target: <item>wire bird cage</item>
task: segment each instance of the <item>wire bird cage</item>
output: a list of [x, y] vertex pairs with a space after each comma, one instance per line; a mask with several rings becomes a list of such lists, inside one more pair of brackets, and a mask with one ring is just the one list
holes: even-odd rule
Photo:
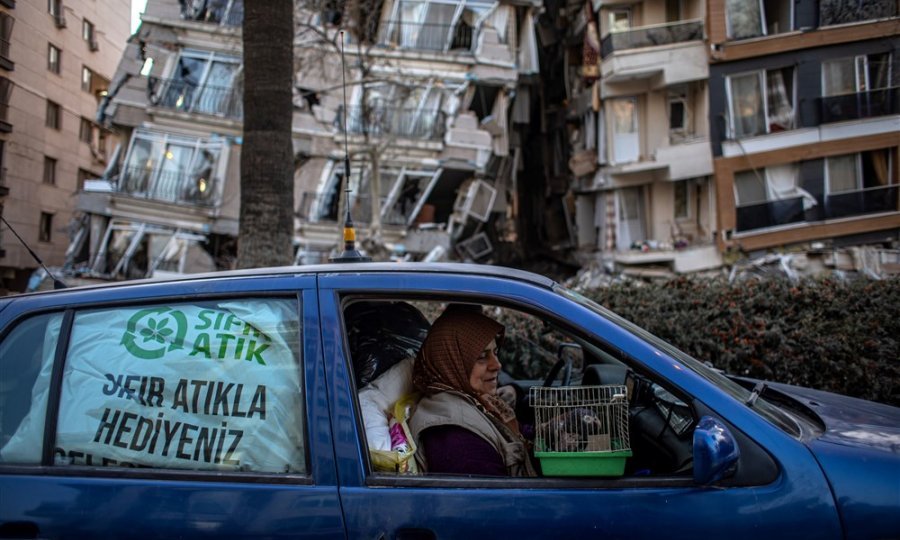
[[628, 403], [626, 385], [605, 385], [601, 386], [558, 387], [533, 387], [530, 391], [530, 400], [535, 412], [535, 455], [540, 461], [544, 476], [623, 476], [626, 459], [632, 455], [628, 429]]

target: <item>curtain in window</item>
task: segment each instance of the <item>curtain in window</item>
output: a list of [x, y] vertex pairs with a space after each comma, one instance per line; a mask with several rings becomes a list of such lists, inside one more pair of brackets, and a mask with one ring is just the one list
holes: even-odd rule
[[787, 92], [783, 72], [779, 70], [767, 73], [767, 102], [769, 117], [769, 131], [789, 130], [794, 128], [794, 111], [791, 101], [791, 97]]
[[628, 250], [633, 243], [645, 240], [645, 235], [643, 221], [643, 208], [642, 189], [639, 187], [635, 188], [626, 188], [618, 191], [619, 214], [618, 241], [618, 250]]
[[816, 198], [798, 185], [799, 179], [799, 166], [795, 164], [787, 164], [767, 167], [765, 171], [770, 200], [782, 200], [802, 197], [804, 210], [807, 210], [818, 204]]
[[418, 37], [420, 30], [420, 24], [422, 21], [426, 7], [426, 2], [410, 1], [402, 1], [400, 5], [400, 47], [416, 47]]
[[215, 61], [211, 66], [202, 90], [194, 107], [195, 111], [210, 114], [223, 114], [227, 112], [225, 106], [228, 102], [232, 87], [235, 74], [238, 70], [240, 64]]
[[824, 97], [833, 96], [851, 93], [855, 93], [857, 89], [855, 71], [855, 62], [853, 57], [828, 61], [823, 63], [824, 85]]
[[887, 150], [879, 150], [866, 153], [869, 154], [873, 171], [871, 182], [875, 186], [885, 186], [890, 183], [889, 174], [890, 170], [889, 163], [889, 155]]
[[760, 76], [757, 72], [745, 75], [730, 77], [731, 88], [732, 128], [735, 138], [750, 136], [765, 133], [765, 123]]
[[853, 191], [858, 189], [857, 170], [857, 155], [847, 155], [827, 158], [826, 163], [828, 178], [828, 193], [836, 193], [846, 191]]
[[733, 39], [744, 39], [759, 36], [763, 34], [762, 27], [762, 18], [759, 0], [726, 0], [726, 6], [728, 33], [729, 37]]
[[613, 129], [613, 157], [615, 163], [627, 163], [636, 161], [639, 156], [639, 135], [637, 127], [636, 99], [632, 98], [610, 100], [611, 106]]

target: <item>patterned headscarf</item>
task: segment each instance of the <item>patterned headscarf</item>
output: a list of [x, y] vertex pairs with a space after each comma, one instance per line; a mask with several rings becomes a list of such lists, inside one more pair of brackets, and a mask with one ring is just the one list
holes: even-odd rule
[[470, 384], [470, 375], [479, 356], [494, 338], [499, 345], [505, 330], [503, 325], [476, 311], [451, 305], [432, 325], [414, 363], [413, 382], [424, 395], [431, 395], [446, 391], [456, 391], [472, 398], [475, 405], [486, 413], [518, 434], [519, 430], [513, 409], [495, 394], [477, 392]]

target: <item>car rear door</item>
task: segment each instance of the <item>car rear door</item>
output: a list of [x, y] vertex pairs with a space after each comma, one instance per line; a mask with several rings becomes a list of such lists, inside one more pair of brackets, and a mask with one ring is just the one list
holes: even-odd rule
[[[581, 307], [546, 288], [527, 283], [487, 276], [396, 272], [381, 274], [325, 275], [320, 277], [320, 296], [326, 376], [333, 410], [332, 422], [344, 518], [350, 538], [503, 538], [586, 537], [609, 538], [757, 538], [796, 535], [808, 538], [840, 538], [841, 531], [828, 486], [806, 448], [696, 376], [689, 373], [669, 357], [608, 320]], [[373, 473], [370, 467], [353, 382], [340, 313], [342, 298], [368, 296], [387, 299], [407, 295], [438, 295], [441, 299], [511, 305], [551, 318], [558, 318], [626, 353], [688, 395], [702, 396], [706, 409], [718, 415], [770, 453], [778, 465], [778, 477], [759, 486], [707, 487], [694, 485], [690, 477], [663, 477], [498, 479]]]
[[[183, 538], [206, 537], [273, 538], [335, 538], [345, 534], [338, 496], [321, 348], [314, 275], [210, 280], [19, 297], [0, 316], [1, 405], [5, 408], [0, 435], [0, 536], [18, 538], [97, 537]], [[28, 407], [13, 407], [24, 400]]]

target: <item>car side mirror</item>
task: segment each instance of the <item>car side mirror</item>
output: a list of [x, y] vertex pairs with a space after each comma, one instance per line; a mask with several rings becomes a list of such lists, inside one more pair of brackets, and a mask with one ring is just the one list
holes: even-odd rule
[[740, 452], [735, 439], [728, 428], [719, 420], [710, 416], [703, 416], [698, 423], [693, 434], [693, 474], [695, 483], [699, 485], [710, 485], [733, 473], [740, 456]]

